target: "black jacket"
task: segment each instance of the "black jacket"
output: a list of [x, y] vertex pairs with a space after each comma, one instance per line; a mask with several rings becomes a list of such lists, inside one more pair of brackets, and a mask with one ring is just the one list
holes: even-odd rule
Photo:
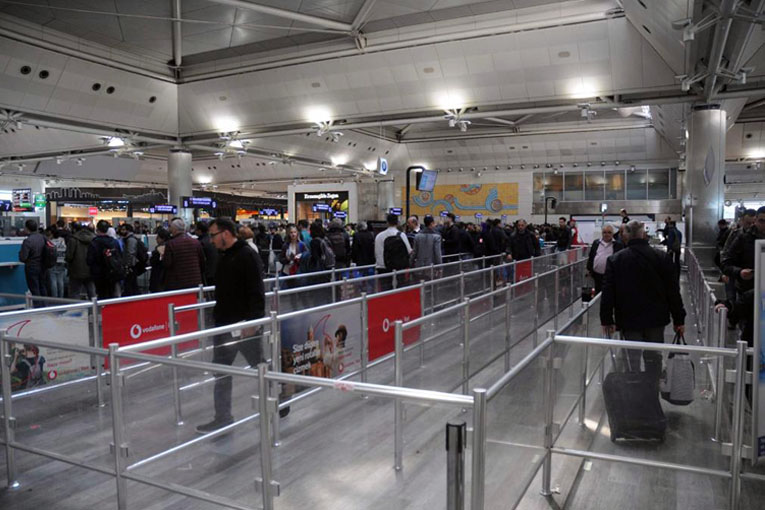
[[600, 313], [602, 325], [615, 325], [622, 330], [641, 330], [666, 326], [670, 321], [670, 315], [674, 325], [683, 325], [686, 313], [684, 309], [674, 266], [668, 254], [652, 249], [645, 239], [630, 240], [626, 248], [609, 257], [603, 282]]
[[474, 245], [473, 240], [470, 234], [467, 230], [463, 229], [459, 229], [459, 252], [465, 254], [472, 254], [474, 251]]
[[203, 251], [205, 258], [205, 270], [203, 275], [205, 279], [204, 283], [207, 285], [215, 285], [215, 275], [217, 268], [218, 250], [214, 247], [208, 233], [206, 233], [198, 237], [198, 240], [202, 246]]
[[736, 287], [739, 292], [744, 292], [754, 288], [754, 278], [747, 280], [741, 279], [740, 274], [743, 269], [754, 269], [755, 259], [755, 242], [759, 239], [765, 239], [765, 236], [759, 234], [755, 225], [746, 231], [738, 233], [732, 243], [724, 253], [723, 252], [721, 263], [724, 273], [735, 280]]
[[523, 231], [517, 231], [510, 236], [509, 241], [509, 250], [512, 256], [513, 260], [523, 260], [540, 255], [540, 249], [538, 239], [527, 229]]
[[508, 240], [507, 236], [502, 228], [494, 225], [485, 237], [485, 256], [493, 256], [506, 253]]
[[564, 228], [558, 227], [556, 228], [555, 232], [557, 247], [560, 249], [568, 249], [571, 247], [572, 239], [572, 234], [571, 230], [568, 226], [562, 227]]
[[[600, 243], [600, 239], [596, 239], [593, 243], [589, 251], [588, 260], [586, 268], [589, 273], [593, 273], [593, 267], [596, 254]], [[624, 248], [624, 246], [622, 242], [615, 239], [612, 241], [613, 247], [613, 253], [615, 254]]]
[[358, 266], [374, 265], [376, 263], [375, 258], [375, 237], [372, 231], [366, 230], [364, 231], [357, 231], [354, 236], [351, 251], [352, 261]]
[[103, 254], [106, 249], [116, 250], [116, 252], [121, 259], [122, 253], [118, 241], [107, 235], [96, 235], [93, 239], [88, 249], [86, 260], [90, 270], [91, 277], [96, 280], [105, 278], [106, 269], [105, 265], [106, 261]]
[[215, 277], [216, 286], [215, 291], [216, 304], [213, 313], [216, 326], [224, 325], [246, 320], [258, 319], [265, 315], [265, 295], [263, 279], [263, 268], [260, 256], [243, 241], [239, 239], [232, 247], [220, 254]]
[[460, 239], [459, 228], [453, 224], [451, 226], [444, 228], [441, 233], [443, 240], [443, 251], [444, 255], [454, 255], [460, 253]]

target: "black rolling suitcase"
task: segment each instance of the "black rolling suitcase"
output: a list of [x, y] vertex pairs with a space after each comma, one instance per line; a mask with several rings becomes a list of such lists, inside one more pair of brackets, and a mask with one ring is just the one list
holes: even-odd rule
[[666, 430], [667, 420], [663, 412], [659, 398], [659, 381], [655, 376], [642, 372], [612, 372], [607, 375], [603, 383], [603, 394], [609, 422], [611, 442], [618, 439], [631, 440], [645, 440], [663, 442]]

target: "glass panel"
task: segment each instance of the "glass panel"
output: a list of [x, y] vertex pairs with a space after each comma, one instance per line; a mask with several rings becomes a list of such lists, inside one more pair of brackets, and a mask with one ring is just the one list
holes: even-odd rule
[[533, 202], [538, 203], [543, 202], [545, 193], [545, 182], [544, 173], [533, 173]]
[[673, 168], [670, 171], [670, 199], [677, 199], [677, 169]]
[[563, 199], [562, 198], [563, 192], [563, 175], [545, 174], [545, 195], [549, 197], [554, 197], [559, 200]]
[[667, 199], [669, 196], [669, 173], [667, 169], [662, 169], [658, 170], [648, 170], [648, 199]]
[[624, 200], [625, 196], [625, 184], [624, 171], [605, 171], [606, 186], [605, 188], [606, 194], [605, 198], [608, 200]]
[[604, 199], [605, 186], [606, 180], [603, 172], [585, 172], [585, 200], [595, 200], [599, 201]]
[[637, 200], [646, 199], [646, 170], [636, 170], [627, 172], [627, 200]]
[[565, 172], [565, 182], [564, 201], [580, 201], [584, 200], [584, 185], [582, 172]]

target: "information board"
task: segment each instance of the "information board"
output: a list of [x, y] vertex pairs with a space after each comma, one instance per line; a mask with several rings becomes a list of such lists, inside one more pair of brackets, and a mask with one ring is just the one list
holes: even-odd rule
[[753, 366], [752, 405], [752, 434], [751, 443], [753, 447], [753, 463], [757, 463], [759, 459], [765, 455], [765, 402], [765, 354], [763, 350], [765, 346], [765, 240], [756, 240], [755, 245], [755, 297], [754, 316], [755, 332], [753, 340]]
[[177, 214], [177, 206], [169, 204], [158, 204], [150, 207], [148, 211], [152, 214]]
[[34, 208], [33, 197], [31, 188], [21, 188], [19, 189], [13, 189], [12, 194], [13, 212], [33, 212]]
[[217, 204], [216, 200], [211, 197], [204, 197], [182, 196], [182, 203], [184, 208], [206, 208], [213, 209], [217, 208]]

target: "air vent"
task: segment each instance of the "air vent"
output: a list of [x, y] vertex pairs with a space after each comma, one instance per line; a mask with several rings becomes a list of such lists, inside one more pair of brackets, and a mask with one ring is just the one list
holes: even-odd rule
[[562, 51], [558, 53], [558, 57], [561, 58], [569, 58], [571, 55], [572, 54], [568, 51]]
[[644, 25], [642, 25], [642, 28], [649, 34], [651, 34], [652, 33], [650, 29]]
[[20, 68], [20, 71], [22, 75], [26, 75], [30, 74], [32, 70], [30, 66], [25, 65]]
[[155, 103], [157, 99], [156, 96], [151, 96], [149, 99], [149, 103]]
[[96, 82], [92, 86], [92, 90], [94, 91], [98, 91], [100, 90], [102, 85], [101, 84]]
[[45, 70], [41, 70], [38, 75], [40, 79], [47, 79], [49, 76], [49, 71]]
[[115, 91], [116, 90], [114, 86], [110, 86], [106, 89], [106, 93], [109, 94], [113, 94]]

